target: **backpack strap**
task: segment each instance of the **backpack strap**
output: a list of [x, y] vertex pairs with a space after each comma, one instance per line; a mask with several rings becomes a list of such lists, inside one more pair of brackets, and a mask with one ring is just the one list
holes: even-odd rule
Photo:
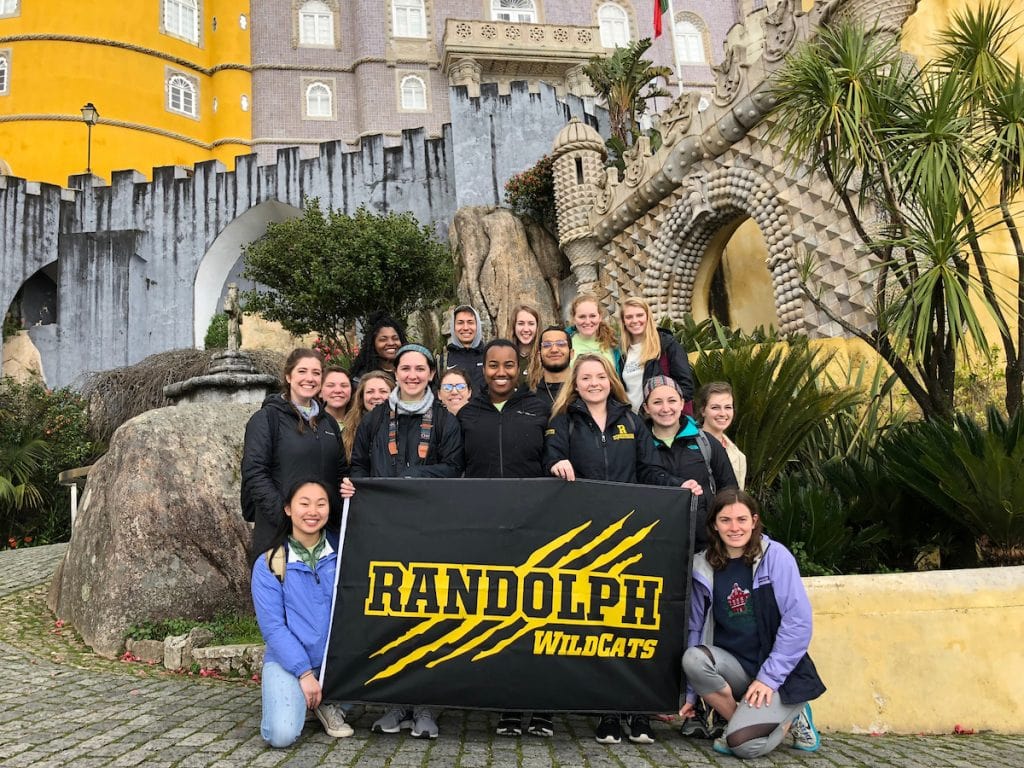
[[711, 447], [710, 442], [704, 430], [699, 429], [696, 437], [696, 441], [707, 469], [711, 494], [713, 497], [717, 492], [716, 482], [711, 465]]

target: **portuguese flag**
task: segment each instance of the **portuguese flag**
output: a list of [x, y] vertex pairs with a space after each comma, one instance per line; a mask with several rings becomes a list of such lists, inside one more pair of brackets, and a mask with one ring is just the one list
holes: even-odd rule
[[654, 0], [653, 7], [653, 17], [654, 37], [656, 38], [660, 36], [663, 30], [662, 17], [668, 9], [668, 0]]

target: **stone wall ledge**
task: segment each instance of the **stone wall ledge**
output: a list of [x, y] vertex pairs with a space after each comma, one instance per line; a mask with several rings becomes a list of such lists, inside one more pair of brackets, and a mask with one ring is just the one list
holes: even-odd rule
[[814, 611], [814, 634], [810, 652], [829, 691], [813, 705], [816, 723], [825, 729], [859, 733], [951, 733], [955, 726], [1006, 733], [1022, 733], [1024, 658], [1021, 641], [1024, 630], [1024, 566], [915, 573], [818, 577], [804, 579]]

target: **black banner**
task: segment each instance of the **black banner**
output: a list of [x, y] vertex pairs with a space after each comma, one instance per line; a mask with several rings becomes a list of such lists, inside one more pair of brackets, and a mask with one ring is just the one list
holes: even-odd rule
[[685, 641], [693, 529], [688, 490], [587, 481], [581, 480], [360, 480], [348, 514], [332, 630], [323, 674], [326, 700], [511, 710], [672, 712], [678, 707], [681, 657]]

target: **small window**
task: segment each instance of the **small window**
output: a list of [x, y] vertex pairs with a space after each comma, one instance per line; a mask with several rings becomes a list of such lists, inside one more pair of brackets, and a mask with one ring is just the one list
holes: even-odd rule
[[0, 16], [10, 16], [17, 15], [19, 11], [19, 0], [0, 0]]
[[199, 12], [197, 0], [163, 0], [163, 17], [164, 31], [168, 34], [179, 37], [194, 43], [198, 43], [199, 37]]
[[299, 11], [299, 41], [301, 45], [330, 46], [334, 45], [333, 13], [327, 5], [319, 0], [311, 0], [303, 5]]
[[331, 89], [325, 84], [321, 82], [315, 82], [306, 87], [306, 116], [312, 118], [329, 118], [333, 117], [332, 95]]
[[707, 60], [705, 55], [702, 32], [692, 23], [687, 21], [682, 21], [676, 23], [675, 34], [676, 47], [680, 62], [686, 64], [706, 64]]
[[167, 86], [168, 100], [168, 110], [192, 117], [197, 117], [196, 85], [183, 75], [174, 75], [169, 78]]
[[601, 41], [602, 46], [607, 48], [622, 47], [628, 46], [630, 41], [630, 31], [628, 15], [624, 8], [614, 3], [606, 3], [599, 8], [598, 17]]
[[534, 0], [492, 0], [491, 10], [492, 14], [492, 20], [522, 23], [535, 23], [537, 19], [536, 6]]
[[410, 75], [402, 78], [400, 87], [401, 93], [401, 105], [402, 109], [409, 110], [424, 111], [427, 109], [426, 96], [426, 89], [425, 82], [419, 77], [414, 75]]
[[395, 37], [426, 37], [426, 24], [424, 0], [393, 0], [393, 32]]
[[0, 53], [0, 95], [6, 95], [8, 92], [9, 68], [9, 62], [6, 53]]

